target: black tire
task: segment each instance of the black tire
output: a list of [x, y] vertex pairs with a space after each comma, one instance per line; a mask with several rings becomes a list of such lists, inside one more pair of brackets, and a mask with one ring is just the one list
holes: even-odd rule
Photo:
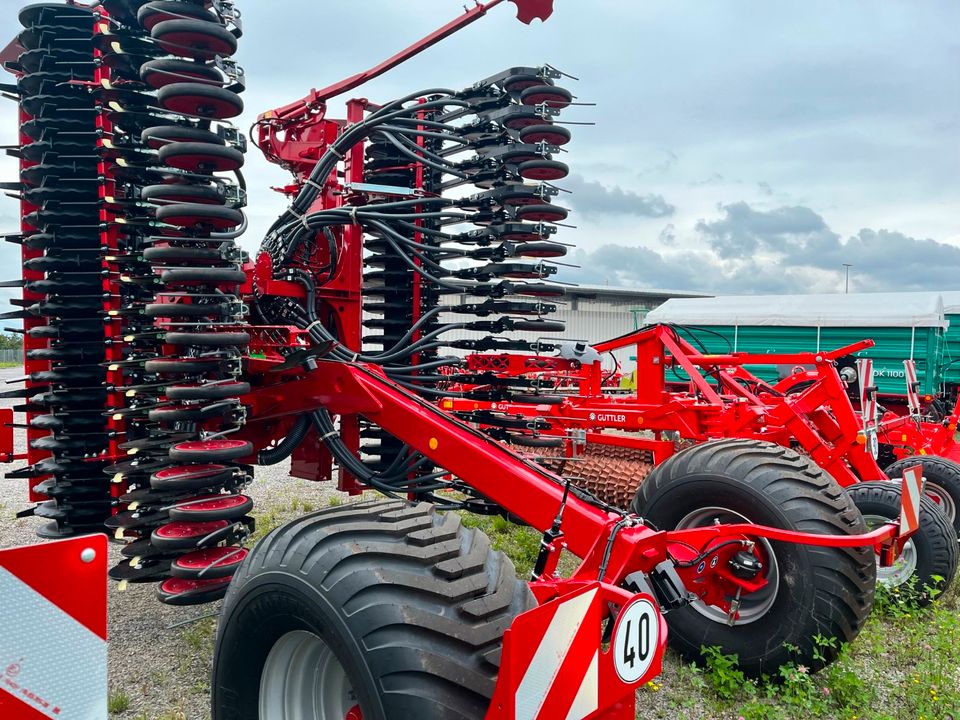
[[209, 143], [190, 143], [170, 143], [160, 148], [158, 155], [161, 164], [194, 173], [207, 174], [218, 172], [230, 172], [241, 168], [244, 163], [244, 154], [235, 148]]
[[565, 322], [537, 319], [539, 320], [517, 320], [512, 322], [512, 329], [519, 331], [536, 332], [562, 332], [566, 329]]
[[245, 332], [201, 333], [171, 332], [166, 334], [164, 341], [169, 344], [178, 346], [191, 345], [201, 347], [230, 347], [247, 345], [250, 341], [250, 336]]
[[145, 361], [144, 370], [149, 373], [166, 374], [190, 374], [211, 372], [220, 368], [226, 359], [205, 358], [165, 358]]
[[228, 57], [235, 53], [238, 45], [236, 38], [221, 25], [203, 20], [178, 19], [161, 21], [152, 27], [151, 36], [157, 43], [171, 54], [202, 60], [212, 60], [217, 56]]
[[140, 77], [143, 82], [155, 90], [175, 83], [190, 82], [218, 86], [222, 86], [224, 81], [217, 69], [210, 65], [172, 58], [162, 58], [149, 61], [143, 64], [140, 69]]
[[[934, 596], [949, 586], [956, 572], [959, 552], [955, 530], [941, 510], [930, 497], [921, 496], [920, 527], [910, 539], [902, 557], [907, 558], [912, 552], [915, 563], [915, 570], [909, 579], [892, 578], [882, 569], [878, 570], [878, 582], [899, 588], [899, 592], [906, 592], [918, 605], [928, 605], [934, 600]], [[883, 524], [869, 519], [897, 520], [900, 513], [901, 488], [898, 482], [882, 481], [872, 481], [854, 484], [846, 490], [863, 516], [868, 519], [868, 525], [874, 527]], [[931, 595], [926, 588], [933, 588], [938, 592]], [[891, 570], [896, 572], [896, 565]]]
[[236, 227], [243, 222], [243, 215], [242, 211], [224, 206], [190, 203], [176, 203], [158, 207], [155, 216], [158, 221], [182, 227], [208, 227], [218, 231], [228, 230]]
[[533, 143], [546, 142], [549, 144], [560, 146], [567, 144], [571, 138], [571, 131], [562, 126], [551, 124], [543, 124], [539, 125], [530, 125], [519, 130], [519, 138], [522, 143]]
[[540, 181], [550, 181], [562, 179], [569, 174], [569, 167], [564, 163], [557, 161], [542, 159], [544, 160], [530, 160], [520, 163], [517, 167], [518, 174], [523, 178]]
[[215, 133], [205, 129], [176, 125], [148, 127], [141, 132], [141, 143], [152, 149], [159, 149], [170, 143], [205, 143], [221, 145], [225, 145], [225, 140]]
[[148, 419], [152, 422], [164, 423], [175, 422], [200, 422], [225, 416], [233, 412], [236, 406], [224, 403], [209, 405], [201, 405], [182, 407], [158, 408], [148, 411]]
[[928, 455], [903, 458], [887, 466], [884, 471], [888, 477], [897, 480], [901, 479], [905, 468], [920, 464], [923, 469], [923, 475], [926, 480], [926, 493], [935, 503], [939, 504], [958, 535], [960, 535], [960, 478], [960, 464], [943, 457]]
[[505, 91], [512, 93], [520, 93], [527, 88], [532, 86], [553, 85], [553, 80], [529, 73], [518, 73], [506, 77], [502, 84]]
[[514, 252], [515, 256], [527, 258], [553, 258], [562, 257], [567, 254], [567, 248], [564, 244], [549, 242], [527, 242], [517, 246]]
[[525, 88], [520, 95], [520, 100], [523, 105], [538, 105], [545, 104], [549, 107], [559, 109], [565, 108], [569, 105], [573, 98], [572, 94], [564, 88], [551, 85], [542, 84]]
[[170, 522], [155, 528], [151, 534], [151, 541], [154, 547], [160, 550], [169, 552], [181, 550], [192, 550], [198, 547], [199, 542], [217, 531], [224, 530], [230, 526], [229, 521], [222, 520], [205, 523]]
[[174, 303], [157, 303], [145, 305], [144, 310], [145, 317], [160, 317], [179, 318], [186, 317], [195, 318], [199, 317], [223, 319], [230, 317], [230, 306], [222, 304], [196, 304]]
[[[216, 547], [179, 556], [171, 564], [170, 571], [172, 576], [187, 579], [214, 579], [230, 577], [234, 574], [248, 554], [248, 550], [242, 549]], [[220, 560], [227, 553], [231, 554], [225, 561]]]
[[153, 490], [164, 492], [176, 492], [218, 487], [231, 481], [235, 474], [235, 468], [211, 464], [165, 468], [152, 474], [150, 478], [150, 485]]
[[221, 87], [202, 83], [180, 82], [166, 85], [159, 89], [157, 96], [158, 104], [168, 111], [184, 115], [223, 120], [238, 116], [243, 112], [244, 106], [242, 98], [236, 93]]
[[176, 577], [170, 578], [157, 587], [156, 594], [157, 599], [164, 604], [176, 606], [189, 606], [209, 603], [223, 598], [228, 590], [230, 575], [220, 579], [192, 580]]
[[177, 444], [168, 450], [170, 459], [178, 462], [214, 464], [233, 461], [250, 455], [253, 451], [253, 444], [247, 441], [223, 439], [225, 440], [197, 441], [189, 441]]
[[196, 268], [173, 268], [163, 271], [161, 275], [161, 281], [166, 285], [193, 284], [199, 283], [206, 284], [238, 284], [243, 282], [246, 278], [244, 271], [231, 268], [218, 268], [214, 267]]
[[208, 185], [165, 184], [148, 186], [142, 189], [140, 195], [141, 199], [158, 205], [183, 202], [216, 205], [220, 206], [225, 204], [226, 196], [220, 186]]
[[398, 501], [356, 503], [307, 515], [279, 528], [258, 544], [235, 575], [226, 599], [217, 634], [212, 679], [212, 720], [255, 720], [258, 716], [260, 678], [270, 651], [288, 632], [304, 631], [324, 641], [346, 672], [365, 720], [472, 720], [485, 716], [496, 681], [502, 636], [516, 615], [534, 606], [534, 598], [525, 584], [517, 579], [512, 563], [501, 553], [493, 551], [485, 534], [462, 526], [458, 515], [438, 513], [428, 504], [411, 505]]
[[[758, 606], [751, 622], [731, 626], [705, 614], [710, 610], [693, 604], [668, 613], [671, 644], [687, 659], [700, 660], [702, 646], [720, 646], [725, 653], [737, 655], [740, 669], [748, 675], [775, 674], [779, 667], [792, 661], [817, 670], [835, 658], [836, 650], [830, 650], [820, 659], [813, 638], [818, 634], [846, 643], [855, 639], [873, 606], [877, 566], [872, 548], [835, 548], [772, 542], [768, 544], [777, 562], [776, 594], [765, 598], [757, 592], [753, 602], [771, 603]], [[757, 441], [733, 439], [709, 442], [686, 449], [667, 459], [641, 483], [631, 509], [661, 530], [674, 529], [691, 514], [705, 508], [725, 508], [754, 523], [798, 531], [825, 534], [860, 534], [867, 529], [851, 498], [839, 486], [836, 481], [806, 457], [784, 447]], [[747, 611], [750, 596], [744, 596], [741, 612]], [[786, 643], [800, 649], [793, 653]]]
[[249, 383], [237, 381], [228, 381], [230, 382], [210, 383], [193, 386], [175, 386], [167, 387], [165, 393], [169, 400], [213, 400], [233, 398], [249, 393], [251, 388]]
[[208, 263], [213, 264], [224, 261], [220, 249], [205, 247], [156, 246], [144, 249], [143, 254], [144, 259], [159, 264], [172, 261], [193, 261], [197, 263]]
[[[233, 520], [244, 516], [253, 509], [253, 500], [246, 496], [240, 495], [219, 495], [214, 498], [193, 498], [170, 508], [169, 513], [170, 519], [174, 521], [197, 522], [207, 522], [219, 520]], [[225, 507], [206, 508], [203, 503], [205, 501], [230, 503]]]
[[156, 0], [140, 7], [137, 13], [137, 21], [145, 30], [149, 31], [160, 22], [179, 19], [192, 19], [210, 22], [217, 22], [218, 18], [211, 13], [201, 4], [196, 5], [180, 0]]
[[553, 204], [533, 204], [521, 206], [516, 209], [516, 216], [518, 220], [537, 222], [560, 222], [567, 218], [569, 213], [567, 209], [554, 205]]

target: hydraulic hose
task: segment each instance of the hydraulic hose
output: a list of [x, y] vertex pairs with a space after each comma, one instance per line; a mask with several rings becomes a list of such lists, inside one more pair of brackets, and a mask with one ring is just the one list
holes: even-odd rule
[[266, 466], [276, 464], [288, 458], [304, 439], [311, 428], [311, 419], [308, 413], [300, 416], [287, 434], [276, 446], [264, 449], [258, 455], [258, 464]]

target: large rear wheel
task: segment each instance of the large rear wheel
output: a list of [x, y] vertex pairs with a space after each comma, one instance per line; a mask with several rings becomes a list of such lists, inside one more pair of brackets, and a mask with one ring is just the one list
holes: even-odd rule
[[536, 604], [526, 584], [517, 579], [512, 563], [501, 553], [493, 551], [483, 533], [462, 527], [458, 515], [437, 513], [430, 505], [379, 501], [346, 505], [305, 516], [271, 533], [256, 546], [230, 585], [218, 631], [212, 681], [213, 720], [344, 720], [361, 712], [363, 720], [464, 720], [484, 717], [496, 682], [502, 636], [517, 615]]
[[[829, 648], [817, 648], [813, 637], [819, 635], [848, 642], [857, 635], [872, 607], [876, 571], [872, 548], [819, 547], [761, 540], [758, 547], [765, 560], [761, 574], [768, 582], [762, 590], [742, 597], [739, 614], [731, 626], [727, 612], [699, 601], [666, 614], [672, 645], [688, 659], [700, 660], [703, 647], [718, 646], [726, 653], [736, 655], [741, 669], [751, 676], [774, 672], [790, 660], [817, 669], [833, 659]], [[785, 447], [756, 441], [732, 439], [705, 443], [681, 451], [656, 468], [640, 486], [631, 509], [661, 530], [744, 522], [818, 534], [864, 533], [867, 527], [853, 503], [834, 480], [805, 457]]]

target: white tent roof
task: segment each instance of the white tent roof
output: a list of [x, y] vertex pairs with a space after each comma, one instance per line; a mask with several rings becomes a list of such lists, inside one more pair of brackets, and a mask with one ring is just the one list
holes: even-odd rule
[[960, 314], [960, 291], [946, 291], [941, 293], [945, 313], [952, 315]]
[[[947, 327], [948, 323], [944, 316], [944, 303], [940, 293], [866, 293], [844, 294], [724, 296], [711, 298], [689, 298], [671, 299], [647, 314], [645, 323], [674, 323], [684, 325], [793, 326], [824, 327]], [[960, 293], [955, 293], [957, 309], [960, 313]]]

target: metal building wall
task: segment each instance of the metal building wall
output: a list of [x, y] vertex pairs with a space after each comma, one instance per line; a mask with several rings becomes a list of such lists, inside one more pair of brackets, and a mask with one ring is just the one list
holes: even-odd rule
[[[643, 324], [643, 318], [648, 311], [662, 304], [668, 297], [640, 296], [636, 297], [604, 296], [598, 292], [592, 297], [580, 297], [575, 295], [558, 302], [546, 300], [559, 306], [557, 312], [549, 315], [549, 319], [564, 322], [566, 326], [565, 332], [540, 335], [535, 333], [517, 332], [510, 333], [510, 337], [520, 337], [531, 342], [541, 339], [545, 342], [557, 343], [563, 340], [583, 340], [594, 343], [613, 338], [632, 331]], [[617, 351], [617, 358], [623, 372], [633, 371], [635, 364], [630, 350]], [[443, 335], [445, 340], [479, 337], [484, 334], [461, 330], [454, 330]], [[459, 319], [469, 319], [452, 313], [442, 316], [441, 322], [455, 322]], [[458, 297], [457, 301], [463, 303], [479, 302], [483, 299], [464, 295]], [[532, 298], [515, 296], [508, 299], [530, 302]], [[470, 351], [454, 351], [460, 355], [467, 355]], [[612, 364], [604, 364], [612, 369]]]

